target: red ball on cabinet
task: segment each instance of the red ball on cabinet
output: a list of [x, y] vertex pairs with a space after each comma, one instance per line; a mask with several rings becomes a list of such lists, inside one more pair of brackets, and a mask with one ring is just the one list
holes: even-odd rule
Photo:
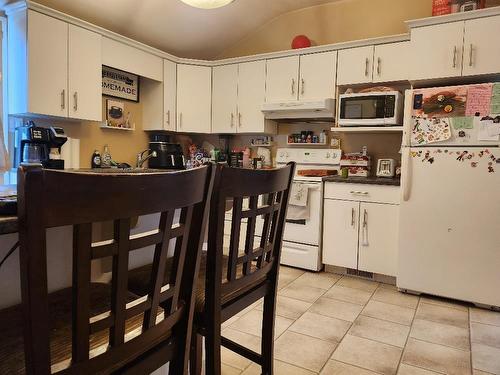
[[297, 35], [293, 40], [291, 45], [292, 49], [297, 49], [310, 47], [311, 46], [311, 42], [309, 38], [307, 36], [303, 35]]

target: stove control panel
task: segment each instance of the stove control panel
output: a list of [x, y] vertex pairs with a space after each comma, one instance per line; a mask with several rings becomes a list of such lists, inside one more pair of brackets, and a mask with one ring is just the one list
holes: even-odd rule
[[313, 149], [291, 148], [278, 148], [276, 159], [277, 163], [286, 163], [292, 161], [294, 161], [299, 164], [317, 164], [338, 165], [340, 162], [342, 151], [339, 149]]

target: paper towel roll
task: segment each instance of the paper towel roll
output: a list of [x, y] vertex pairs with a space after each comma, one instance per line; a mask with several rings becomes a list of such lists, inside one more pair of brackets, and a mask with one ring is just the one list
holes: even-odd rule
[[71, 143], [71, 139], [72, 138], [68, 137], [66, 143], [62, 146], [61, 151], [61, 159], [63, 159], [65, 164], [65, 169], [72, 168], [72, 150], [71, 152], [72, 147]]
[[71, 139], [71, 168], [75, 169], [79, 169], [80, 167], [80, 139], [72, 138]]

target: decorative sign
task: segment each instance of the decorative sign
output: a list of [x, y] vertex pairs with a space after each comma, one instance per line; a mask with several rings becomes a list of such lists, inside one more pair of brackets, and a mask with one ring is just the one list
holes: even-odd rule
[[102, 93], [105, 95], [120, 98], [137, 102], [139, 101], [139, 76], [119, 70], [105, 66], [102, 66]]

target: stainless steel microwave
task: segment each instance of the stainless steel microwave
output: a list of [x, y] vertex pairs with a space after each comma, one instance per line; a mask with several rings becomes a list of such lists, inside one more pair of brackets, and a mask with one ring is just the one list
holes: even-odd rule
[[377, 92], [357, 93], [341, 94], [339, 97], [339, 106], [338, 110], [339, 116], [338, 122], [339, 126], [391, 126], [402, 125], [403, 115], [403, 95], [397, 91], [387, 91], [385, 92]]

